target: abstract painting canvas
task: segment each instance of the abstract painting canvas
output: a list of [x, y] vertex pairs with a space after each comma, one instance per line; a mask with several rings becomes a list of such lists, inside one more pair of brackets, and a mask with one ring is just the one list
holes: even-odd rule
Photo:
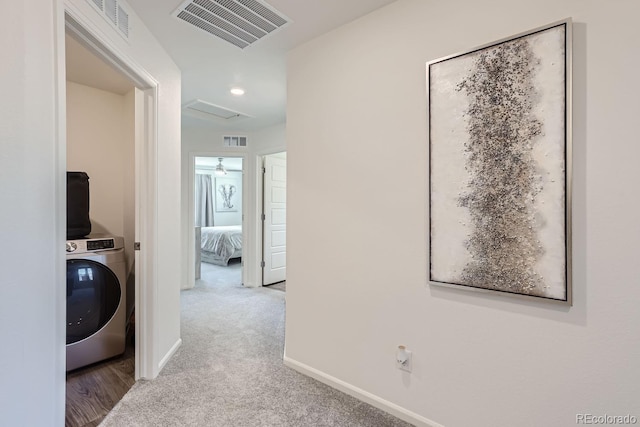
[[571, 303], [570, 228], [571, 144], [571, 51], [571, 21], [568, 19], [459, 54], [429, 62], [427, 66], [429, 113], [429, 193], [430, 264], [429, 279], [431, 284], [477, 290], [486, 290]]

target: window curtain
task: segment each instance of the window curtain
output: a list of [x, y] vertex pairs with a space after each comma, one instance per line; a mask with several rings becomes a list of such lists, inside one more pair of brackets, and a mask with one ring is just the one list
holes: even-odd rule
[[214, 225], [214, 203], [212, 187], [212, 180], [211, 175], [203, 174], [196, 174], [195, 185], [195, 226], [208, 227]]

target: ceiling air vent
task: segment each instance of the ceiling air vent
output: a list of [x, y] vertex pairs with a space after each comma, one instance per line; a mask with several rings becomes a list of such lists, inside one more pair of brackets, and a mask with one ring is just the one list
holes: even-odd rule
[[104, 7], [103, 2], [103, 0], [91, 0], [95, 6], [99, 8], [102, 11]]
[[223, 136], [223, 145], [226, 147], [246, 147], [247, 145], [247, 137], [245, 136]]
[[222, 39], [238, 47], [243, 49], [268, 35], [272, 34], [287, 25], [291, 21], [263, 1], [251, 0], [187, 0], [173, 13], [176, 17], [196, 27]]
[[118, 28], [127, 38], [129, 35], [129, 15], [119, 4], [118, 9]]
[[184, 105], [183, 106], [183, 111], [195, 117], [207, 120], [211, 120], [228, 123], [249, 117], [248, 115], [235, 111], [197, 99]]
[[126, 6], [123, 7], [124, 1], [120, 0], [88, 0], [88, 2], [94, 5], [105, 19], [114, 27], [118, 30], [119, 34], [126, 39], [129, 39], [130, 32], [129, 21], [129, 14], [127, 11]]
[[106, 0], [105, 5], [105, 14], [110, 21], [114, 24], [117, 24], [117, 10], [118, 6], [116, 0]]

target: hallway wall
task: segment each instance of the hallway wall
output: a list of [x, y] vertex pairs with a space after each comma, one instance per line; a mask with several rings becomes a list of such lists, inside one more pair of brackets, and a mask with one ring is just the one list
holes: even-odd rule
[[[297, 48], [289, 55], [287, 124], [288, 156], [288, 250], [286, 360], [292, 366], [423, 425], [499, 427], [574, 425], [578, 413], [639, 416], [636, 396], [640, 396], [640, 320], [637, 263], [640, 258], [640, 203], [634, 183], [640, 182], [640, 149], [635, 124], [640, 113], [637, 53], [639, 4], [635, 1], [594, 2], [578, 0], [555, 1], [461, 0], [448, 2], [401, 0]], [[425, 62], [569, 17], [574, 18], [574, 142], [573, 242], [574, 302], [572, 307], [427, 286], [428, 135]], [[395, 350], [401, 343], [413, 351], [413, 373], [407, 374], [395, 368]], [[383, 179], [385, 163], [394, 166], [393, 176]]]
[[[0, 340], [5, 351], [0, 352], [0, 424], [26, 426], [64, 424], [64, 350], [65, 324], [56, 321], [64, 309], [66, 301], [56, 284], [63, 280], [66, 203], [60, 203], [66, 188], [63, 155], [57, 143], [60, 132], [56, 119], [56, 76], [54, 36], [56, 19], [56, 3], [45, 0], [37, 0], [29, 2], [3, 2], [3, 10], [9, 18], [0, 28], [0, 61], [3, 65], [0, 83], [0, 139], [2, 146], [0, 157], [0, 198], [3, 206], [0, 210], [0, 254]], [[28, 254], [37, 249], [37, 263]], [[29, 316], [24, 314], [28, 306]]]

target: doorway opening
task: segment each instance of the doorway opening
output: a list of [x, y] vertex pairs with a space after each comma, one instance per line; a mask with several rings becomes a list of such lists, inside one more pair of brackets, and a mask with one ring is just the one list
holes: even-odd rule
[[193, 192], [194, 226], [195, 280], [201, 280], [205, 274], [207, 281], [243, 284], [243, 261], [245, 249], [244, 228], [244, 190], [245, 186], [243, 170], [244, 158], [229, 156], [194, 156]]
[[[142, 69], [128, 60], [99, 36], [100, 32], [82, 15], [64, 7], [64, 31], [57, 33], [61, 44], [64, 36], [65, 53], [59, 60], [68, 73], [59, 80], [59, 87], [66, 95], [59, 104], [61, 128], [68, 130], [63, 138], [67, 155], [64, 164], [67, 171], [79, 170], [89, 172], [91, 233], [82, 238], [112, 243], [113, 252], [122, 251], [122, 260], [118, 259], [117, 274], [113, 274], [120, 286], [118, 315], [123, 317], [122, 335], [129, 346], [122, 355], [97, 357], [92, 360], [76, 360], [67, 376], [66, 396], [67, 400], [66, 425], [84, 425], [100, 421], [138, 378], [154, 378], [158, 371], [153, 352], [153, 287], [147, 285], [155, 276], [155, 253], [152, 249], [155, 238], [156, 217], [154, 209], [156, 197], [154, 186], [156, 139], [157, 83]], [[111, 382], [103, 377], [105, 372], [115, 373], [109, 364], [123, 368], [113, 376], [120, 380]], [[69, 256], [67, 256], [67, 284], [60, 286], [61, 292], [67, 289], [67, 306], [69, 302]], [[91, 249], [87, 243], [87, 258], [102, 256], [97, 246]], [[90, 269], [80, 268], [86, 282], [95, 282]], [[97, 306], [104, 296], [97, 287], [94, 294]], [[103, 345], [95, 333], [96, 348]], [[67, 325], [69, 319], [59, 319]], [[71, 408], [69, 398], [73, 400]]]
[[[65, 425], [80, 426], [101, 420], [135, 382], [135, 276], [134, 272], [135, 210], [135, 114], [136, 92], [140, 92], [129, 78], [102, 60], [82, 44], [71, 31], [66, 31], [65, 40], [66, 83], [66, 156], [67, 171], [80, 171], [88, 176], [90, 234], [72, 242], [79, 244], [88, 238], [93, 242], [108, 242], [113, 249], [77, 254], [67, 253], [67, 360]], [[88, 273], [104, 270], [104, 277], [94, 277], [90, 274], [70, 282], [69, 276], [77, 263]], [[74, 327], [88, 329], [80, 341], [70, 338]], [[90, 260], [108, 256], [120, 262], [107, 261], [103, 264]], [[91, 324], [93, 318], [99, 316], [106, 324]], [[105, 311], [109, 300], [115, 305], [113, 311]], [[109, 278], [113, 278], [113, 286], [107, 287]]]

